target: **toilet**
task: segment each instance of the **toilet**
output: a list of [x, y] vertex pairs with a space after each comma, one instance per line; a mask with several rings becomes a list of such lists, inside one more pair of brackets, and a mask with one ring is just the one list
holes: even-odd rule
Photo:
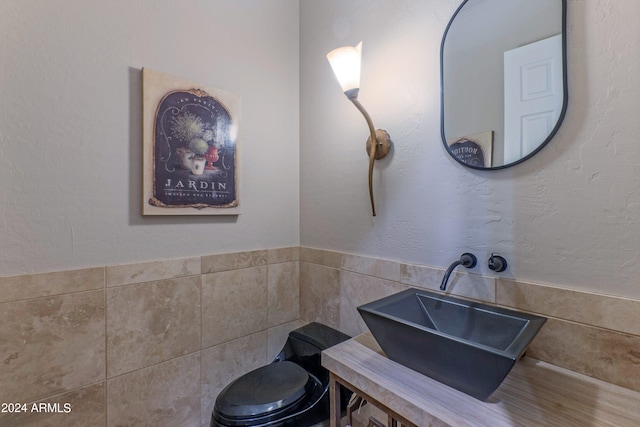
[[[308, 427], [321, 422], [329, 418], [329, 375], [327, 370], [321, 366], [321, 351], [349, 339], [348, 335], [322, 324], [313, 322], [290, 332], [283, 348], [272, 363], [252, 371], [238, 378], [226, 386], [217, 397], [211, 419], [210, 427], [282, 427], [287, 426]], [[343, 407], [350, 396], [344, 396]]]

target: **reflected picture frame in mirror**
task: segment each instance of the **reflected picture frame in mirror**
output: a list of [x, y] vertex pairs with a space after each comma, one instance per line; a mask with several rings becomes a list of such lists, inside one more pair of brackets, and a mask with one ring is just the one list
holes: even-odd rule
[[555, 136], [566, 114], [568, 98], [567, 69], [567, 0], [464, 0], [454, 13], [446, 28], [442, 39], [440, 60], [441, 76], [441, 137], [445, 149], [454, 160], [467, 167], [482, 170], [499, 170], [520, 164], [535, 155]]

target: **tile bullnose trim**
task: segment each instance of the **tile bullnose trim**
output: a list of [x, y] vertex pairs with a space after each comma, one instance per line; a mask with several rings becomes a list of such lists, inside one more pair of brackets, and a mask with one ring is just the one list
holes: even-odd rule
[[267, 264], [275, 264], [279, 263], [299, 261], [300, 259], [300, 248], [296, 246], [297, 247], [287, 247], [267, 249]]
[[382, 279], [400, 282], [401, 274], [401, 263], [397, 261], [344, 253], [342, 256], [341, 270], [350, 271], [356, 273], [363, 274]]
[[343, 253], [334, 251], [305, 247], [300, 247], [300, 261], [306, 262], [339, 269], [341, 268], [342, 264]]
[[106, 266], [106, 286], [111, 287], [135, 284], [192, 276], [196, 276], [201, 274], [201, 257], [193, 257], [189, 258], [183, 258], [136, 263]]
[[238, 252], [207, 255], [201, 256], [201, 272], [204, 274], [255, 267], [264, 266], [268, 265], [268, 249], [262, 249], [264, 250], [242, 251]]
[[38, 273], [21, 275], [0, 277], [0, 303], [72, 293], [104, 289], [106, 272], [105, 267], [88, 267], [90, 268]]

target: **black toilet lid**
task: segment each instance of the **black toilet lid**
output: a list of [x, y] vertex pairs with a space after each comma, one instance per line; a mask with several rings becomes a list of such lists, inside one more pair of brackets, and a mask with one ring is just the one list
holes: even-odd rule
[[289, 361], [284, 361], [267, 365], [245, 374], [230, 384], [221, 392], [216, 401], [216, 410], [225, 416], [241, 418], [264, 414], [287, 407], [299, 400], [305, 395], [306, 390], [305, 386], [309, 380], [309, 375], [301, 366]]

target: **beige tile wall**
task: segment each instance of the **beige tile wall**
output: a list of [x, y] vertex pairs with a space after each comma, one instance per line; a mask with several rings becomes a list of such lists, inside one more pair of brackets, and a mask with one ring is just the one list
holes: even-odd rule
[[[281, 348], [289, 331], [301, 325], [299, 313], [299, 248], [283, 248], [59, 272], [0, 278], [0, 402], [25, 403], [27, 411], [20, 413], [0, 413], [0, 426], [171, 426], [192, 427], [208, 426], [215, 397], [225, 384], [242, 374], [269, 362]], [[32, 411], [34, 403], [49, 403], [49, 413]], [[64, 403], [71, 404], [71, 412], [65, 413]]]
[[[308, 321], [320, 321], [353, 336], [367, 330], [355, 307], [413, 286], [437, 290], [444, 271], [440, 269], [308, 248], [284, 248], [32, 275], [0, 278], [0, 402], [27, 403], [27, 413], [0, 414], [0, 426], [208, 426], [213, 403], [220, 390], [231, 380], [270, 361], [280, 349], [289, 331]], [[456, 272], [451, 277], [448, 293], [543, 315], [549, 320], [528, 351], [529, 356], [636, 390], [640, 390], [640, 301]], [[32, 402], [47, 403], [61, 413], [31, 413]], [[69, 403], [73, 411], [64, 414], [63, 403]]]
[[[531, 345], [527, 355], [581, 373], [635, 390], [640, 391], [640, 301], [563, 289], [535, 284], [478, 275], [456, 270], [450, 279], [447, 292], [454, 295], [541, 315], [547, 317], [548, 321]], [[445, 270], [427, 266], [415, 265], [303, 247], [300, 251], [300, 297], [301, 317], [306, 320], [314, 320], [338, 326], [344, 332], [354, 336], [367, 330], [356, 311], [356, 307], [410, 287], [419, 287], [437, 292]]]

